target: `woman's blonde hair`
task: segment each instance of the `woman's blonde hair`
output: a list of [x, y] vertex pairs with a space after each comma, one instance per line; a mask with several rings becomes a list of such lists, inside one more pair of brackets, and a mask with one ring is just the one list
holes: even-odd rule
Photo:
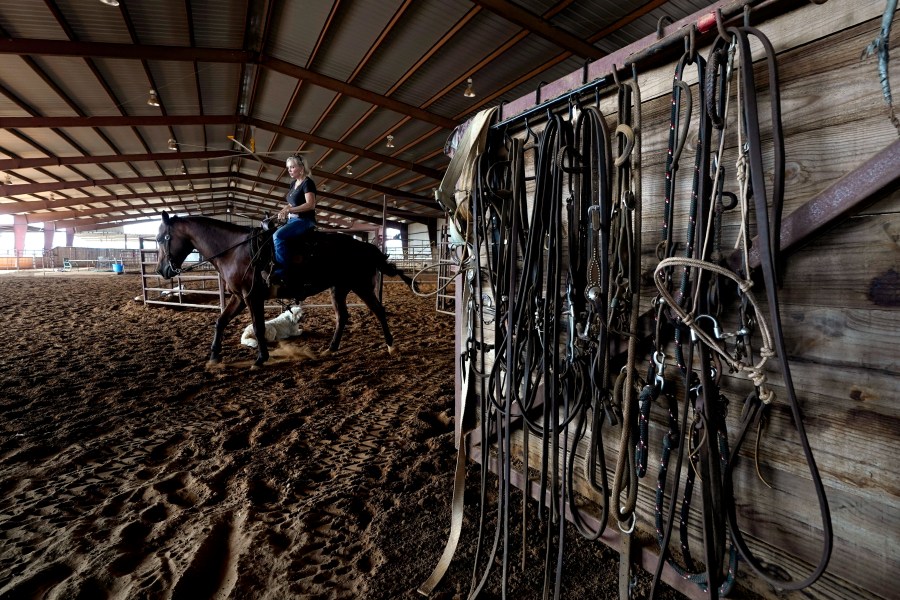
[[305, 158], [300, 154], [292, 154], [286, 158], [286, 166], [289, 161], [294, 161], [298, 166], [302, 166], [308, 177], [311, 173], [308, 163]]

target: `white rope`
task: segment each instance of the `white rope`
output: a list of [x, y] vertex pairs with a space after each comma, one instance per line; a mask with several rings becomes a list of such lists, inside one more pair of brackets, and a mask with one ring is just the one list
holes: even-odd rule
[[[714, 263], [691, 258], [672, 257], [663, 260], [657, 265], [654, 275], [654, 281], [662, 299], [685, 325], [689, 327], [695, 337], [719, 354], [734, 371], [746, 374], [759, 390], [760, 399], [767, 404], [773, 401], [776, 395], [766, 386], [767, 378], [764, 368], [767, 361], [775, 355], [771, 333], [765, 320], [760, 317], [759, 307], [751, 291], [753, 284], [752, 280], [739, 278], [735, 273]], [[679, 266], [707, 270], [733, 280], [750, 302], [756, 314], [763, 345], [759, 351], [760, 361], [755, 365], [729, 355], [724, 343], [705, 332], [696, 322], [700, 317], [685, 311], [667, 290], [665, 268]]]

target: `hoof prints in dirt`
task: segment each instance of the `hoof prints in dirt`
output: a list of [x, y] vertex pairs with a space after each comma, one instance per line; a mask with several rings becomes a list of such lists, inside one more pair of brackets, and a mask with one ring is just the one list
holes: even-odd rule
[[173, 592], [172, 600], [194, 600], [204, 598], [226, 598], [236, 579], [236, 562], [232, 539], [236, 532], [235, 524], [226, 519], [214, 524], [194, 555], [188, 567], [176, 585]]
[[[5, 385], [0, 406], [0, 598], [64, 597], [69, 598], [326, 598], [405, 597], [414, 583], [391, 579], [391, 593], [369, 593], [384, 574], [386, 548], [399, 541], [378, 533], [386, 516], [420, 510], [398, 491], [421, 485], [421, 457], [440, 433], [453, 395], [452, 320], [400, 287], [384, 289], [401, 357], [386, 354], [378, 324], [365, 312], [355, 313], [344, 345], [338, 355], [310, 360], [308, 353], [278, 354], [270, 368], [251, 373], [246, 367], [256, 356], [239, 345], [240, 326], [225, 333], [224, 368], [207, 370], [204, 363], [214, 318], [208, 312], [149, 309], [132, 302], [139, 279], [29, 280], [0, 280], [0, 296], [17, 308], [0, 315], [10, 339], [27, 339], [29, 345], [0, 356]], [[311, 310], [299, 347], [324, 348], [334, 327], [332, 313]], [[47, 312], [65, 313], [74, 297], [83, 308], [81, 318], [47, 322]], [[408, 558], [429, 564], [442, 550], [441, 524], [435, 524], [433, 551]]]
[[[377, 485], [389, 469], [397, 443], [401, 409], [396, 404], [362, 406], [322, 434], [330, 442], [313, 445], [316, 455], [311, 468], [300, 472], [293, 493], [308, 497], [303, 505], [313, 507], [300, 517], [297, 528], [301, 532], [289, 573], [292, 580], [291, 593], [306, 597], [322, 597], [327, 581], [329, 597], [358, 597], [365, 594], [364, 580], [376, 563], [382, 560], [380, 554], [365, 545], [360, 534], [368, 528], [374, 517], [375, 509], [365, 499], [372, 485]], [[333, 579], [336, 574], [340, 585], [335, 588]], [[324, 485], [340, 480], [340, 486]], [[330, 489], [344, 490], [337, 495]], [[319, 510], [324, 505], [328, 510]]]

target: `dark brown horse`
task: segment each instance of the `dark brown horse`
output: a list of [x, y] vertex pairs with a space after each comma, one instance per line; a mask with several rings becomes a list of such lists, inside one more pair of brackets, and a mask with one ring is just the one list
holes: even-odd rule
[[[245, 307], [249, 306], [256, 339], [265, 340], [264, 302], [275, 296], [300, 300], [330, 288], [336, 317], [336, 328], [328, 350], [337, 352], [349, 314], [345, 297], [352, 291], [365, 303], [380, 322], [389, 351], [393, 351], [393, 338], [387, 323], [385, 310], [376, 293], [377, 273], [400, 277], [415, 291], [414, 282], [398, 268], [375, 246], [338, 233], [310, 232], [305, 257], [297, 277], [287, 279], [284, 286], [269, 287], [260, 273], [268, 264], [257, 264], [252, 253], [264, 253], [271, 245], [270, 233], [205, 217], [177, 217], [163, 212], [157, 242], [159, 247], [157, 272], [167, 280], [180, 274], [183, 261], [194, 249], [219, 272], [231, 296], [215, 324], [215, 330], [209, 361], [215, 363], [221, 360], [223, 330]], [[265, 343], [259, 343], [255, 366], [261, 366], [270, 357]]]

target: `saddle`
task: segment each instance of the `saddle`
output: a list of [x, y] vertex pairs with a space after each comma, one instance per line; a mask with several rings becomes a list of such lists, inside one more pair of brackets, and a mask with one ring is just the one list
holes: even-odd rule
[[[274, 254], [273, 237], [275, 232], [282, 224], [273, 217], [266, 217], [259, 228], [255, 228], [251, 240], [252, 265], [259, 272], [266, 283], [271, 286], [275, 283], [273, 273], [276, 267]], [[314, 258], [321, 253], [321, 246], [327, 234], [316, 230], [312, 230], [298, 239], [290, 242], [289, 246], [290, 254], [289, 275], [284, 283], [297, 283], [302, 270], [302, 266], [314, 262]]]

